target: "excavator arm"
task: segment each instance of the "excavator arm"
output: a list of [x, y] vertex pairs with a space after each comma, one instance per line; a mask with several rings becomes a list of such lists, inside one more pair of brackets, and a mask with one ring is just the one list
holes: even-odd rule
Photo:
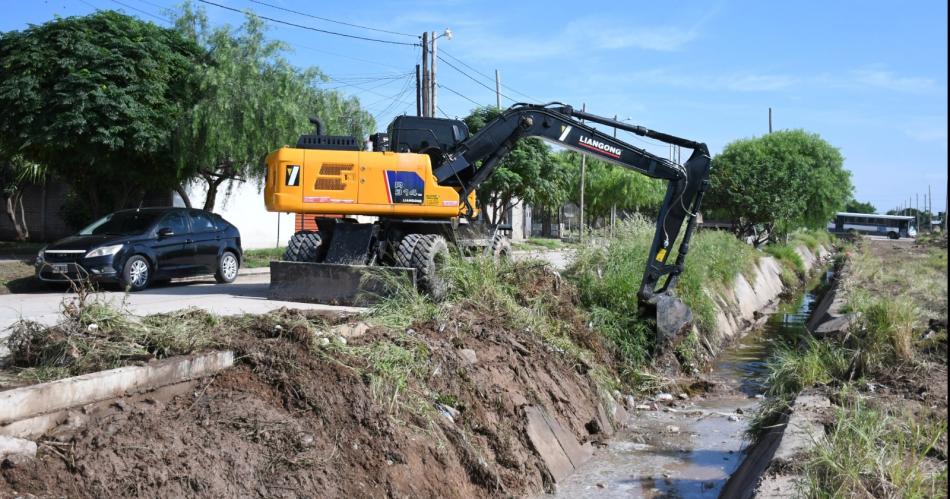
[[[653, 178], [667, 180], [668, 187], [658, 215], [656, 228], [638, 296], [642, 302], [657, 307], [659, 331], [672, 334], [687, 321], [685, 306], [671, 297], [671, 291], [683, 269], [703, 195], [708, 186], [710, 155], [705, 144], [587, 113], [559, 103], [544, 105], [516, 104], [472, 136], [447, 153], [433, 172], [440, 184], [458, 186], [463, 199], [489, 177], [521, 138], [538, 137], [558, 145], [591, 155]], [[598, 123], [649, 138], [690, 149], [692, 153], [686, 162], [680, 165], [599, 131], [584, 122]], [[686, 227], [678, 246], [674, 264], [667, 263], [686, 220]]]

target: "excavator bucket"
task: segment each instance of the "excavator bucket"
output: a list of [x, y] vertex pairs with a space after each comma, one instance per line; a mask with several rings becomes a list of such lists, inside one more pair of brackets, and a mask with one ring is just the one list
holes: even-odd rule
[[659, 344], [664, 344], [673, 341], [684, 329], [692, 324], [693, 316], [691, 309], [683, 302], [676, 297], [665, 294], [657, 295], [655, 304], [656, 310], [657, 339]]
[[382, 297], [391, 295], [398, 286], [405, 285], [415, 286], [416, 278], [416, 270], [411, 268], [300, 262], [276, 261], [270, 263], [270, 273], [271, 279], [268, 298], [274, 300], [303, 302], [350, 306], [365, 306], [374, 304]]

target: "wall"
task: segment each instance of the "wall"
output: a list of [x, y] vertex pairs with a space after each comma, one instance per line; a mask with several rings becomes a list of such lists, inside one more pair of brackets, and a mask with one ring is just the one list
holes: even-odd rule
[[[219, 214], [240, 229], [243, 249], [251, 249], [284, 246], [295, 230], [295, 214], [269, 212], [265, 209], [263, 195], [256, 182], [228, 181], [220, 187], [213, 211]], [[186, 185], [186, 191], [194, 207], [199, 208], [204, 204], [206, 186], [202, 181]], [[184, 206], [184, 202], [177, 193], [173, 195], [173, 206]]]
[[[736, 276], [732, 286], [726, 291], [713, 294], [718, 309], [717, 316], [717, 324], [713, 331], [705, 332], [706, 348], [717, 355], [721, 349], [744, 334], [761, 325], [767, 320], [767, 314], [773, 311], [785, 290], [781, 277], [781, 264], [775, 259], [769, 256], [761, 256], [752, 271], [746, 276], [741, 274]], [[831, 253], [820, 245], [814, 254], [802, 245], [795, 250], [801, 257], [808, 274], [831, 257]]]

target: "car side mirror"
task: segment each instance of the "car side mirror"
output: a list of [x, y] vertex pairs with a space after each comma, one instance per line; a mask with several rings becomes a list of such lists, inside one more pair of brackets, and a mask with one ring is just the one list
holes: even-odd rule
[[157, 234], [159, 239], [161, 239], [169, 237], [176, 235], [175, 234], [173, 230], [167, 227], [162, 227], [164, 228], [159, 229]]

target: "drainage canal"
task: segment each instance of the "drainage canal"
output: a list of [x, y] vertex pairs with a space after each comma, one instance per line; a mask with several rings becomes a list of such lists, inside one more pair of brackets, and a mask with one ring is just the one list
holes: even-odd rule
[[714, 498], [718, 496], [726, 481], [741, 463], [748, 442], [744, 434], [751, 416], [761, 399], [764, 388], [765, 361], [773, 345], [785, 337], [800, 334], [817, 301], [817, 296], [828, 276], [810, 286], [810, 290], [782, 303], [762, 328], [748, 335], [738, 344], [722, 353], [700, 382], [712, 388], [704, 394], [678, 401], [670, 406], [647, 404], [652, 409], [631, 411], [627, 429], [619, 432], [571, 477], [558, 485], [555, 497], [571, 498], [640, 497]]

